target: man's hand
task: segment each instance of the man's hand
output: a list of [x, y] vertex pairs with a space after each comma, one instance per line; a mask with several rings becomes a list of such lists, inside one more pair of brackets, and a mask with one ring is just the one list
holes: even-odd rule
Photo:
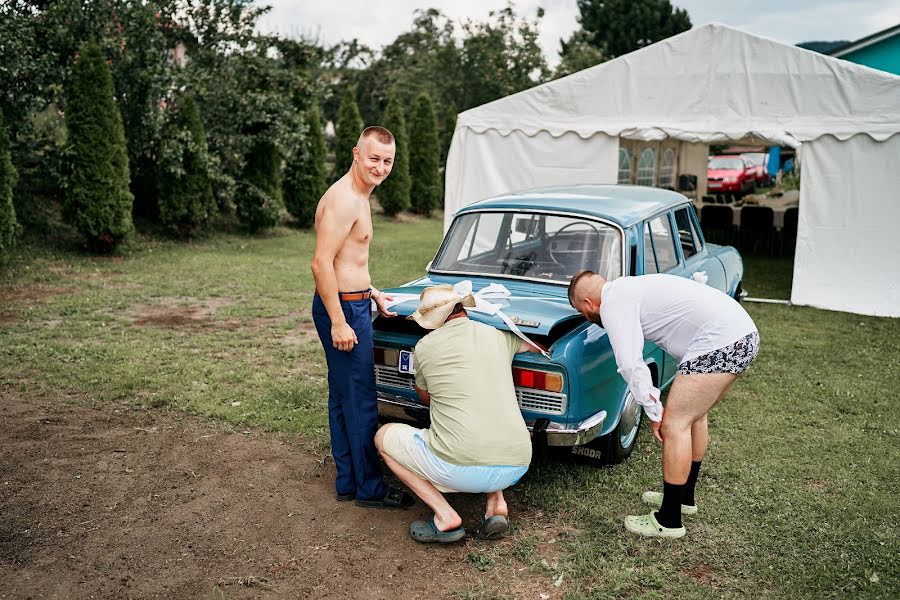
[[661, 414], [660, 422], [651, 421], [651, 429], [653, 434], [657, 440], [661, 443], [663, 443], [663, 438], [661, 434], [661, 427], [662, 421], [664, 417], [664, 408]]
[[358, 342], [357, 336], [351, 327], [345, 322], [332, 324], [331, 331], [331, 335], [334, 348], [347, 352], [351, 351]]
[[374, 299], [379, 313], [382, 316], [387, 318], [396, 316], [397, 313], [388, 309], [385, 303], [387, 301], [392, 301], [393, 297], [385, 295], [384, 293], [379, 293], [379, 295]]

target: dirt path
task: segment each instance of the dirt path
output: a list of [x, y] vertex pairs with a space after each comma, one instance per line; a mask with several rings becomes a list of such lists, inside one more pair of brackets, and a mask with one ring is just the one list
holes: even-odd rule
[[[32, 400], [7, 387], [0, 392], [0, 598], [322, 598], [331, 599], [444, 598], [461, 589], [482, 589], [485, 577], [465, 560], [485, 542], [470, 540], [452, 547], [425, 547], [408, 539], [407, 523], [430, 513], [421, 503], [409, 511], [371, 511], [333, 500], [333, 466], [302, 449], [298, 443], [261, 432], [228, 433], [208, 421], [175, 413], [150, 413], [127, 406], [92, 407]], [[543, 591], [560, 592], [526, 571], [513, 584], [515, 597], [540, 598]], [[454, 498], [468, 524], [478, 516], [480, 497]], [[511, 510], [520, 510], [513, 495]]]

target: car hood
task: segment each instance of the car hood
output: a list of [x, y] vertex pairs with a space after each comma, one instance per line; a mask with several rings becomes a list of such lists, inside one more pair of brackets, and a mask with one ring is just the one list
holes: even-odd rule
[[743, 170], [737, 169], [708, 169], [707, 176], [710, 177], [739, 177], [743, 172]]
[[[466, 279], [471, 281], [474, 294], [493, 283], [505, 286], [511, 293], [509, 298], [487, 300], [498, 305], [501, 309], [519, 328], [526, 335], [548, 335], [554, 326], [565, 321], [576, 320], [583, 320], [582, 316], [568, 304], [567, 291], [564, 286], [490, 278], [430, 275], [423, 278], [398, 287], [383, 290], [387, 295], [398, 294], [413, 294], [417, 297], [391, 307], [398, 313], [398, 318], [404, 318], [414, 313], [418, 305], [418, 295], [428, 286], [439, 284], [453, 284]], [[499, 317], [471, 311], [468, 315], [474, 319], [504, 330], [510, 329]]]

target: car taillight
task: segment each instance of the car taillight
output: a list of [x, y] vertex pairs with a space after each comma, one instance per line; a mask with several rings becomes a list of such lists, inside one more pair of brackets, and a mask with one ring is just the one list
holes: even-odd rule
[[375, 347], [374, 350], [374, 362], [377, 364], [393, 367], [397, 367], [399, 362], [399, 350], [387, 349]]
[[563, 388], [563, 378], [561, 374], [533, 370], [513, 367], [513, 374], [514, 386], [524, 387], [554, 392], [561, 392]]

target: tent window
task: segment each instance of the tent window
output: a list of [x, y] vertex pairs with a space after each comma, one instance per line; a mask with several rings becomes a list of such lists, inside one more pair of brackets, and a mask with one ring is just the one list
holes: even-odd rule
[[676, 151], [672, 148], [666, 148], [663, 152], [660, 160], [659, 173], [659, 187], [674, 189], [676, 165]]
[[656, 167], [656, 153], [654, 148], [645, 148], [640, 152], [638, 161], [636, 183], [637, 185], [652, 186], [655, 184]]
[[632, 158], [630, 149], [619, 147], [618, 183], [623, 184], [631, 183], [631, 164]]

